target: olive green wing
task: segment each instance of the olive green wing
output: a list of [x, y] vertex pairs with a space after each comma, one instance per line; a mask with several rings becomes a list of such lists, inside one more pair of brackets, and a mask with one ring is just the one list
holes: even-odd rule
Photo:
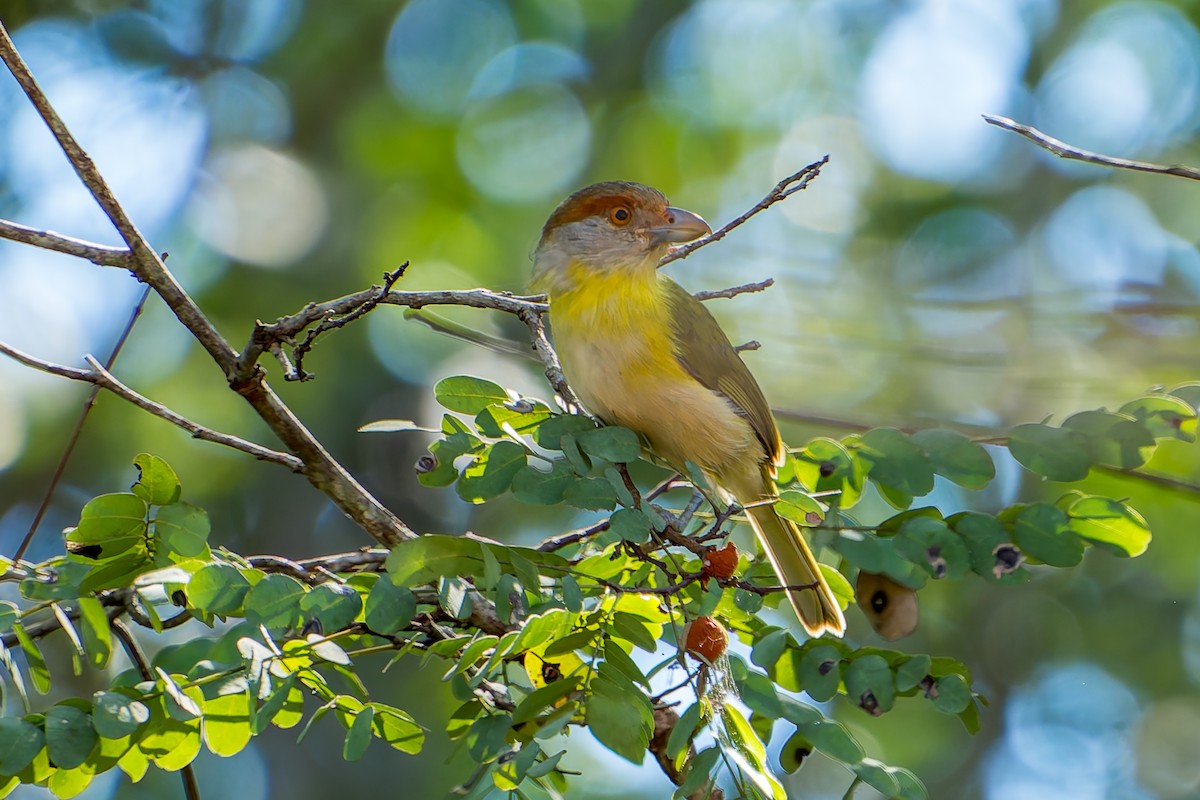
[[660, 275], [666, 301], [669, 305], [675, 355], [686, 371], [705, 387], [725, 397], [750, 423], [771, 462], [778, 463], [783, 455], [783, 444], [768, 404], [757, 382], [713, 316], [703, 304], [675, 282]]

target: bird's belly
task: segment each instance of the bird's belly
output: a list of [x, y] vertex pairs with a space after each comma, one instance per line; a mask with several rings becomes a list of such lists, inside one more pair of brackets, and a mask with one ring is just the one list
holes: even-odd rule
[[586, 341], [559, 335], [558, 348], [566, 378], [587, 409], [609, 423], [627, 427], [643, 436], [657, 456], [682, 471], [689, 460], [716, 478], [727, 472], [732, 465], [745, 463], [748, 449], [760, 446], [748, 421], [722, 396], [706, 388], [685, 371], [674, 356], [667, 341], [650, 341], [641, 337], [611, 337]]

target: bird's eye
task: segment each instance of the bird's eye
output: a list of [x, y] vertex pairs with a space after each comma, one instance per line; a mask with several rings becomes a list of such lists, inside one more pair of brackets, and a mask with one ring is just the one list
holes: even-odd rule
[[624, 206], [618, 206], [610, 210], [609, 217], [612, 222], [617, 225], [624, 225], [628, 223], [632, 217], [630, 209]]

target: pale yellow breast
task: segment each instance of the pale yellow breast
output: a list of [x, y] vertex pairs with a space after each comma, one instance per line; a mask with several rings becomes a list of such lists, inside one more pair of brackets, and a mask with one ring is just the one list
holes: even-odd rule
[[723, 396], [704, 387], [686, 372], [673, 353], [667, 307], [659, 295], [657, 275], [640, 281], [625, 275], [619, 279], [592, 277], [570, 291], [554, 296], [551, 302], [551, 318], [556, 346], [568, 381], [589, 411], [608, 422], [630, 428], [646, 437], [657, 456], [680, 469], [690, 460], [717, 478], [735, 464], [745, 464], [747, 450], [760, 447], [750, 425]]

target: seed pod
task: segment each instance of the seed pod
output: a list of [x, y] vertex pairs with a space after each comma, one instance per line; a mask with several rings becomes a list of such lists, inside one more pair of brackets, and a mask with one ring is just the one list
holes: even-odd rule
[[713, 663], [726, 651], [728, 644], [726, 631], [714, 618], [703, 616], [695, 619], [688, 623], [684, 630], [685, 648], [687, 652], [709, 663]]
[[711, 547], [706, 550], [702, 563], [702, 574], [707, 577], [711, 577], [719, 579], [724, 579], [732, 577], [736, 569], [738, 561], [738, 551], [736, 545], [731, 541], [719, 548]]

